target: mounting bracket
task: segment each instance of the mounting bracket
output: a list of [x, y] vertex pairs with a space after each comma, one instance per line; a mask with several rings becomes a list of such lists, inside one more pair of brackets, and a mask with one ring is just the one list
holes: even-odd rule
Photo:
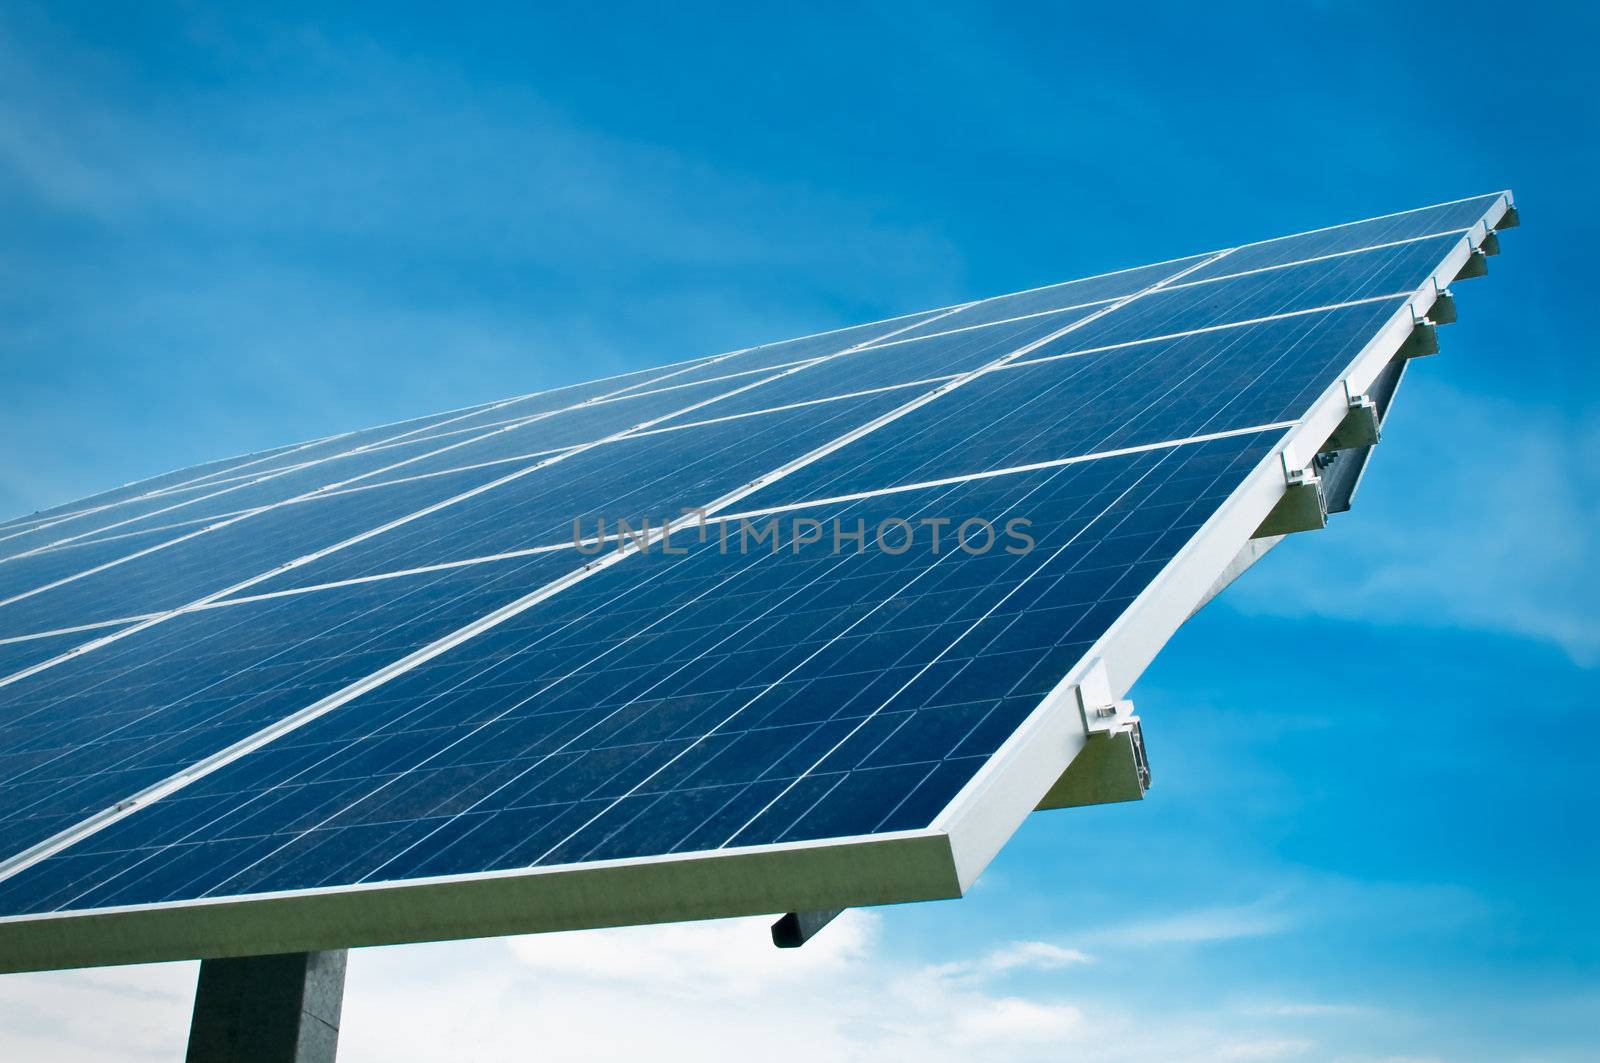
[[1367, 395], [1349, 395], [1346, 384], [1348, 408], [1345, 417], [1323, 445], [1322, 451], [1337, 451], [1375, 445], [1380, 441], [1381, 433], [1379, 412], [1373, 399]]
[[1041, 810], [1140, 800], [1151, 782], [1139, 717], [1133, 715], [1131, 701], [1114, 698], [1103, 660], [1096, 658], [1090, 663], [1075, 692], [1086, 741], [1035, 808]]
[[1324, 529], [1327, 522], [1327, 508], [1321, 479], [1312, 468], [1289, 470], [1285, 468], [1285, 492], [1251, 537], [1258, 538], [1283, 535], [1295, 532]]
[[1038, 811], [1141, 800], [1150, 785], [1150, 772], [1139, 717], [1130, 715], [1118, 715], [1119, 723], [1111, 729], [1094, 732], [1035, 808]]
[[1436, 325], [1426, 320], [1419, 320], [1414, 325], [1413, 329], [1396, 353], [1397, 358], [1408, 359], [1436, 354], [1440, 351]]
[[1458, 320], [1456, 299], [1450, 289], [1438, 289], [1436, 293], [1434, 302], [1427, 312], [1427, 319], [1436, 325], [1454, 324]]
[[1487, 261], [1487, 255], [1481, 246], [1473, 248], [1466, 262], [1454, 279], [1458, 281], [1486, 276], [1488, 272]]

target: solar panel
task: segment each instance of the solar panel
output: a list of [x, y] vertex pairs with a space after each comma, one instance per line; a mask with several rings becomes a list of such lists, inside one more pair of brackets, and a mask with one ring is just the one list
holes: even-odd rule
[[1430, 350], [1440, 297], [1514, 213], [1504, 192], [769, 345], [208, 464], [0, 524], [0, 970], [236, 955], [932, 899], [964, 893], [1030, 810], [1062, 804], [1068, 769], [1102, 738], [1138, 739], [1122, 695], [1181, 621], [1280, 535], [1327, 519], [1318, 474], [1348, 450], [1358, 472], [1405, 360]]

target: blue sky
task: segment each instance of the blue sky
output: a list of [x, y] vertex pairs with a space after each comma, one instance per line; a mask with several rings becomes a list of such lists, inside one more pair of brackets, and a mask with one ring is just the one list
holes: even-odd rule
[[[1592, 559], [1600, 513], [1600, 375], [1584, 284], [1600, 234], [1590, 202], [1600, 126], [1593, 11], [1458, 4], [1425, 14], [1373, 6], [1011, 8], [965, 5], [722, 9], [655, 5], [350, 9], [6, 3], [0, 29], [0, 514], [21, 513], [158, 471], [271, 444], [1508, 186], [1524, 214], [1486, 280], [1460, 285], [1461, 320], [1408, 379], [1354, 513], [1284, 546], [1181, 631], [1133, 692], [1150, 739], [1157, 785], [1142, 804], [1034, 816], [967, 900], [852, 915], [798, 954], [776, 954], [747, 923], [368, 951], [353, 958], [343, 1058], [520, 1058], [534, 1040], [555, 1060], [649, 1050], [657, 1058], [896, 1058], [1562, 1061], [1600, 1056], [1600, 851], [1593, 827], [1600, 584]], [[0, 1054], [10, 1058], [171, 1058], [185, 1035], [192, 965], [0, 979]], [[774, 1044], [773, 1030], [799, 1021], [807, 1041]]]

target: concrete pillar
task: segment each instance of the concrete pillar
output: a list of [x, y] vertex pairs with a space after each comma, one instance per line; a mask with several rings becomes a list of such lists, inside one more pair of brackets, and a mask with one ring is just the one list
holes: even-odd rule
[[186, 1063], [331, 1063], [335, 1060], [346, 963], [345, 950], [204, 960], [201, 964]]

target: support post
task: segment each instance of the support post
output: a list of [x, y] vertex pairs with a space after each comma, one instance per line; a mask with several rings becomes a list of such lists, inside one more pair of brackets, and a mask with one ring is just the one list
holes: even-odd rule
[[346, 963], [346, 950], [329, 951], [203, 960], [201, 964], [186, 1063], [335, 1063]]

